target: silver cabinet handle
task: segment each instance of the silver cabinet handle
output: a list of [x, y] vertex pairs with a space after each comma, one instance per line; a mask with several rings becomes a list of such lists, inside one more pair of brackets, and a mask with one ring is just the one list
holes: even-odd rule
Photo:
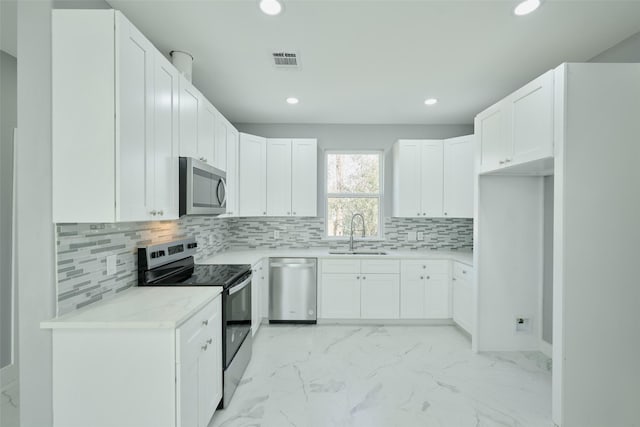
[[357, 276], [356, 279], [359, 280], [360, 278], [360, 276]]
[[264, 212], [263, 211], [263, 215], [266, 215], [268, 213]]
[[287, 215], [291, 215], [291, 212], [287, 212]]
[[420, 279], [423, 280], [424, 278], [424, 276], [420, 276]]
[[151, 213], [150, 214], [153, 216], [157, 215], [157, 211], [153, 210], [149, 212]]
[[503, 160], [499, 161], [500, 166], [501, 165], [505, 164], [505, 161], [501, 161]]
[[366, 276], [363, 276], [362, 279], [365, 280], [366, 278]]
[[505, 163], [508, 163], [512, 161], [510, 160], [512, 159], [508, 158], [506, 160], [505, 158]]
[[208, 319], [203, 321], [202, 320], [202, 325], [207, 326], [209, 322]]
[[468, 272], [466, 270], [462, 270], [462, 273], [465, 274]]
[[163, 210], [159, 210], [161, 211], [158, 211], [158, 215], [163, 216], [164, 214]]
[[208, 344], [212, 344], [212, 338], [210, 338], [205, 342]]
[[293, 212], [293, 215], [296, 215], [296, 212]]
[[444, 215], [447, 216], [448, 215], [447, 212], [444, 212]]
[[426, 276], [426, 279], [429, 280], [430, 280], [430, 276]]
[[454, 281], [458, 281], [457, 280], [455, 277], [451, 279]]
[[205, 344], [205, 345], [201, 347], [202, 351], [207, 351], [208, 345], [209, 344]]
[[421, 214], [422, 213], [418, 213], [417, 216], [420, 216]]
[[425, 269], [426, 269], [426, 265], [423, 265], [422, 268]]

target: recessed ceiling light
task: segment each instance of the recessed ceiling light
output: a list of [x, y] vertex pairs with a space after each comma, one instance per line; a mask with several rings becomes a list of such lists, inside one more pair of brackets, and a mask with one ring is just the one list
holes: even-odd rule
[[424, 101], [425, 105], [430, 106], [434, 105], [438, 103], [438, 100], [435, 98], [429, 98]]
[[287, 103], [293, 105], [294, 105], [299, 103], [299, 99], [294, 97], [288, 97], [286, 100]]
[[260, 0], [259, 6], [262, 11], [267, 15], [274, 16], [280, 14], [282, 10], [282, 4], [277, 0]]
[[514, 14], [518, 16], [523, 16], [531, 13], [537, 9], [540, 6], [541, 2], [540, 0], [524, 0], [517, 5], [514, 10]]

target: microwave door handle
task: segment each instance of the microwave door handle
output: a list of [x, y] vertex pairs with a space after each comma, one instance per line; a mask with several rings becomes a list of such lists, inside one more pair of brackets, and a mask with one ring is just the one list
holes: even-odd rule
[[[218, 182], [218, 184], [216, 188], [216, 197], [220, 207], [221, 207], [225, 206], [227, 194], [226, 196], [227, 189], [225, 181], [221, 178]], [[220, 194], [220, 187], [222, 186], [224, 193], [222, 200], [221, 201]]]

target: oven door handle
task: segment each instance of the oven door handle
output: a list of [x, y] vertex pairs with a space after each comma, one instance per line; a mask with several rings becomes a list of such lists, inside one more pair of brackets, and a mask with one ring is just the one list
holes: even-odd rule
[[250, 284], [251, 282], [252, 276], [247, 279], [239, 284], [229, 288], [229, 295], [232, 295], [240, 291]]

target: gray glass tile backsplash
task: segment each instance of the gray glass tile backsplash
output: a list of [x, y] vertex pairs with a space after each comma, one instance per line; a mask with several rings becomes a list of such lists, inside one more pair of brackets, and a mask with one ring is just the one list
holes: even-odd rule
[[[57, 239], [58, 315], [63, 314], [109, 297], [137, 284], [137, 263], [136, 252], [138, 246], [194, 235], [199, 244], [196, 262], [201, 261], [217, 253], [227, 250], [238, 250], [256, 248], [324, 248], [345, 249], [347, 242], [324, 239], [324, 218], [241, 218], [185, 217], [175, 221], [107, 224], [57, 224]], [[472, 250], [473, 221], [469, 219], [419, 219], [385, 218], [384, 229], [385, 239], [378, 241], [363, 241], [357, 243], [358, 248], [394, 250]], [[107, 276], [106, 258], [111, 255], [117, 255], [117, 271], [115, 275]], [[424, 232], [424, 241], [407, 242], [408, 231]], [[274, 239], [274, 230], [279, 230], [279, 239]]]

